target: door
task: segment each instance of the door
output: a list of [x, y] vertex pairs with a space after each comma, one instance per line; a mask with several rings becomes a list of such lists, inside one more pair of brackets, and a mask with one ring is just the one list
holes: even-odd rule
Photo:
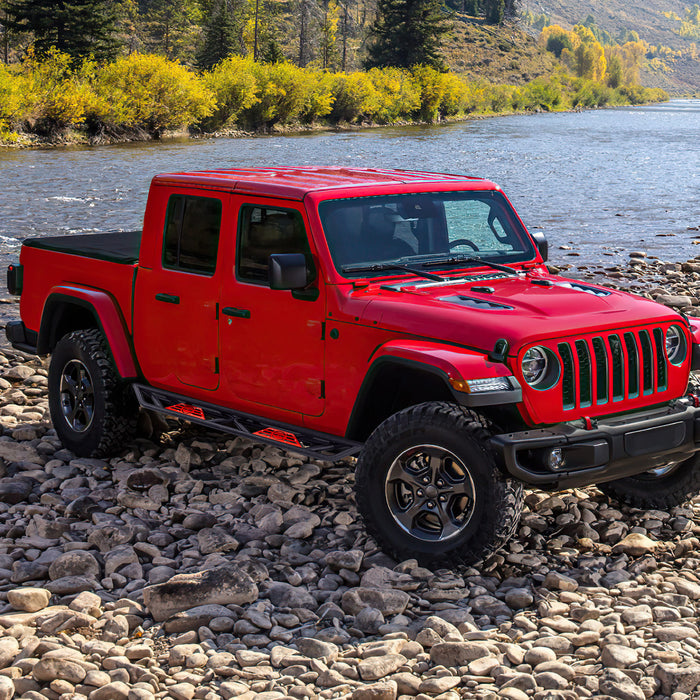
[[238, 231], [233, 273], [222, 280], [220, 333], [222, 373], [228, 392], [244, 401], [315, 416], [323, 412], [324, 405], [323, 360], [324, 356], [323, 323], [325, 311], [324, 287], [317, 279], [304, 290], [274, 290], [270, 288], [268, 276], [269, 256], [274, 253], [304, 253], [311, 269], [315, 269], [303, 207], [290, 204], [279, 205], [268, 200], [250, 198], [241, 203], [238, 216]]
[[229, 197], [215, 192], [204, 196], [183, 191], [177, 192], [170, 191], [160, 204], [165, 210], [162, 241], [150, 267], [139, 268], [136, 280], [134, 312], [134, 340], [142, 371], [150, 383], [185, 393], [193, 387], [213, 391], [219, 386], [219, 367], [218, 308], [221, 275], [218, 262], [219, 241]]

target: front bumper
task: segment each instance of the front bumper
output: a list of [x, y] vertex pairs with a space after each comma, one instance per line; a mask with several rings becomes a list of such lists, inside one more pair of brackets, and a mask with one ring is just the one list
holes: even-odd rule
[[[693, 397], [686, 397], [659, 408], [600, 420], [589, 429], [582, 427], [582, 421], [557, 425], [549, 428], [497, 435], [490, 439], [503, 467], [514, 477], [528, 484], [547, 489], [560, 489], [590, 485], [634, 475], [674, 462], [687, 459], [700, 449], [700, 408], [696, 407]], [[551, 449], [561, 448], [561, 464], [550, 466], [549, 457]]]

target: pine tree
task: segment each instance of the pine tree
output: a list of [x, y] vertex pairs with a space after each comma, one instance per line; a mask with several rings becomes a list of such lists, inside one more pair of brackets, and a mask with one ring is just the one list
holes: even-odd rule
[[242, 17], [233, 15], [235, 8], [231, 7], [228, 0], [219, 0], [213, 6], [204, 30], [204, 42], [197, 56], [197, 63], [200, 68], [209, 69], [231, 54], [241, 52]]
[[443, 69], [444, 63], [439, 53], [443, 35], [451, 29], [444, 6], [440, 0], [377, 0], [377, 18], [371, 29], [371, 41], [366, 62], [367, 67], [397, 66], [407, 68], [421, 64]]
[[502, 24], [505, 16], [505, 0], [487, 0], [486, 5], [486, 21], [490, 24], [497, 25]]
[[91, 56], [98, 60], [109, 60], [115, 57], [119, 49], [119, 44], [116, 38], [117, 26], [117, 10], [114, 2], [107, 0], [8, 0], [6, 4], [7, 20], [7, 28], [12, 31], [19, 32], [29, 31], [33, 34], [35, 50], [38, 55], [45, 54], [52, 46], [77, 60]]

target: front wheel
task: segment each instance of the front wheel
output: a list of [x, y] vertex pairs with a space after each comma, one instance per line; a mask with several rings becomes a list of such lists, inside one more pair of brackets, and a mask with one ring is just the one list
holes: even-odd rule
[[522, 484], [505, 476], [498, 468], [488, 445], [489, 433], [477, 417], [451, 403], [431, 402], [407, 408], [384, 421], [370, 436], [359, 458], [356, 473], [357, 504], [368, 530], [388, 554], [399, 559], [415, 558], [427, 564], [446, 560], [468, 564], [478, 561], [501, 548], [515, 532], [522, 509]]
[[599, 484], [596, 485], [602, 492], [618, 501], [637, 508], [666, 510], [684, 503], [700, 492], [700, 452], [681, 462], [676, 462], [633, 476]]
[[99, 457], [108, 456], [126, 446], [134, 435], [137, 411], [133, 396], [114, 369], [106, 342], [102, 333], [96, 329], [73, 331], [59, 341], [53, 352], [49, 369], [49, 405], [52, 421], [58, 436], [64, 446], [80, 457]]

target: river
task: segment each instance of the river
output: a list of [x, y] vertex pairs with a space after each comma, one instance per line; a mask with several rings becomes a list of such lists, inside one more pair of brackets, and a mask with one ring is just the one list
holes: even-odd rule
[[22, 238], [140, 227], [150, 178], [158, 172], [249, 166], [318, 164], [418, 169], [484, 176], [501, 184], [528, 227], [546, 232], [553, 263], [618, 262], [626, 259], [629, 251], [642, 249], [667, 260], [685, 260], [699, 254], [700, 234], [700, 100], [675, 100], [659, 105], [563, 113], [509, 116], [434, 126], [395, 127], [295, 135], [189, 140], [36, 150], [0, 149], [0, 266], [16, 259]]

